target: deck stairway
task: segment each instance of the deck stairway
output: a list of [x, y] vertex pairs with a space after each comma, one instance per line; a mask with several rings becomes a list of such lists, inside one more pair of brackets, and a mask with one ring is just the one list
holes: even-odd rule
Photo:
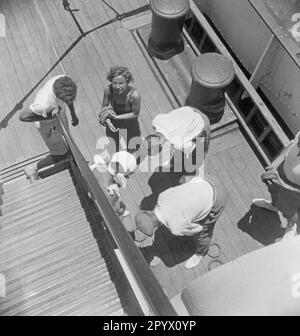
[[125, 301], [120, 299], [119, 287], [111, 256], [104, 241], [101, 226], [97, 225], [101, 219], [93, 212], [88, 199], [80, 191], [68, 169], [31, 184], [23, 176], [3, 184], [0, 207], [1, 211], [0, 222], [0, 272], [6, 283], [6, 297], [0, 297], [0, 315], [114, 315], [126, 315]]

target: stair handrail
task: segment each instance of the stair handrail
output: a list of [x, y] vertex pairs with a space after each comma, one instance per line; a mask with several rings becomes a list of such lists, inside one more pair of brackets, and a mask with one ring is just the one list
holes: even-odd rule
[[95, 204], [107, 226], [115, 242], [122, 254], [136, 281], [145, 299], [149, 305], [152, 314], [158, 316], [177, 316], [176, 312], [145, 260], [141, 253], [135, 245], [132, 239], [117, 215], [108, 199], [91, 170], [87, 164], [86, 160], [73, 139], [70, 133], [63, 124], [61, 117], [57, 115], [58, 120], [63, 134], [74, 159], [91, 195], [95, 198]]

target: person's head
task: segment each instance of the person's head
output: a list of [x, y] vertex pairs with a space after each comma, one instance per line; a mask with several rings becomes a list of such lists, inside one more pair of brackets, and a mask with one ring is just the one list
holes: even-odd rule
[[69, 104], [73, 103], [76, 97], [77, 91], [77, 87], [75, 83], [71, 78], [67, 76], [62, 76], [64, 77], [60, 77], [56, 80], [55, 81], [53, 85], [53, 91], [56, 97], [64, 102], [69, 105]]
[[161, 224], [153, 211], [139, 211], [135, 216], [135, 222], [137, 229], [146, 235], [150, 237], [154, 234], [156, 228], [160, 226]]
[[115, 93], [120, 94], [126, 93], [127, 91], [128, 86], [131, 81], [133, 81], [133, 77], [131, 73], [128, 69], [127, 67], [121, 66], [114, 66], [116, 67], [111, 67], [108, 73], [107, 78], [111, 83], [113, 89]]

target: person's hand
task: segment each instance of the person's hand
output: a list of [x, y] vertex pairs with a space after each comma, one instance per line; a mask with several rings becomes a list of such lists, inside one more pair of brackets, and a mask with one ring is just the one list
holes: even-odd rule
[[266, 166], [265, 169], [267, 171], [268, 171], [274, 168], [272, 165], [268, 165], [270, 166]]
[[110, 111], [109, 109], [109, 114], [112, 119], [117, 119], [117, 115], [115, 111], [111, 109]]
[[107, 119], [106, 120], [106, 124], [110, 129], [112, 132], [116, 132], [120, 129], [114, 127], [114, 126], [109, 118]]
[[59, 106], [55, 107], [51, 112], [51, 116], [53, 117], [60, 112], [62, 108]]
[[71, 124], [73, 125], [71, 126], [75, 126], [74, 127], [78, 125], [79, 123], [79, 119], [76, 117], [75, 116], [72, 120]]

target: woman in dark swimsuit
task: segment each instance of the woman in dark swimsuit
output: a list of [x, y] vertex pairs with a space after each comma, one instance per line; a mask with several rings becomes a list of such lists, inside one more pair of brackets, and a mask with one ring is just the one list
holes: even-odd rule
[[135, 141], [130, 142], [130, 140], [136, 137], [140, 137], [140, 128], [138, 120], [141, 104], [141, 99], [140, 95], [136, 89], [129, 84], [133, 81], [133, 77], [127, 67], [118, 66], [110, 68], [107, 78], [111, 84], [105, 90], [102, 105], [102, 110], [99, 116], [100, 120], [100, 123], [106, 126], [106, 135], [115, 141], [115, 151], [126, 150], [131, 153], [137, 151], [139, 147]]

